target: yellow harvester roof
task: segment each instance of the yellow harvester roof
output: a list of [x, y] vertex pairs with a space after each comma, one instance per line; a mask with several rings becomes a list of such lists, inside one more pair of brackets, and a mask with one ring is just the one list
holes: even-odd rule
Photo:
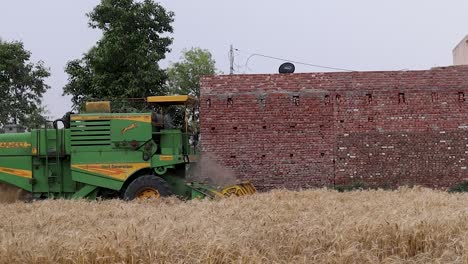
[[195, 97], [187, 95], [174, 95], [170, 96], [151, 96], [147, 97], [147, 102], [149, 103], [153, 103], [161, 105], [189, 105], [196, 104], [198, 100]]

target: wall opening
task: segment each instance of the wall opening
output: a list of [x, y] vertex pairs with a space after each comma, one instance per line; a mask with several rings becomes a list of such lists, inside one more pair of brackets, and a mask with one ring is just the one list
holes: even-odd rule
[[211, 99], [207, 99], [206, 102], [206, 107], [209, 108], [211, 107]]
[[464, 92], [458, 92], [458, 101], [460, 102], [464, 102], [465, 101]]
[[373, 98], [372, 99], [372, 94], [371, 93], [367, 93], [366, 96], [367, 103], [370, 104], [371, 103]]
[[342, 99], [341, 95], [337, 94], [336, 96], [336, 100], [337, 104], [341, 104], [342, 100]]
[[404, 104], [406, 103], [405, 94], [406, 93], [399, 93], [398, 96], [398, 103], [400, 104]]
[[258, 103], [261, 108], [265, 108], [266, 106], [266, 100], [264, 96], [259, 96], [257, 99], [257, 101]]
[[324, 97], [324, 101], [325, 105], [329, 105], [330, 103], [330, 96], [329, 95], [325, 95]]
[[227, 100], [227, 105], [228, 107], [232, 107], [233, 105], [233, 98], [232, 97], [228, 97]]
[[295, 106], [299, 106], [299, 95], [295, 95], [292, 97], [293, 103]]

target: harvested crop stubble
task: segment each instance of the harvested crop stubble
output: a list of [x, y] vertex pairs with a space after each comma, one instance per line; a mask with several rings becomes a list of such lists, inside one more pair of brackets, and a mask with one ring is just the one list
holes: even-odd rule
[[276, 191], [247, 197], [213, 201], [195, 201], [183, 202], [173, 199], [160, 201], [126, 202], [117, 200], [103, 201], [48, 201], [0, 205], [0, 261], [4, 263], [89, 263], [114, 263], [118, 262], [135, 263], [232, 263], [399, 263], [403, 262], [420, 263], [468, 263], [468, 194], [453, 194], [425, 189], [403, 189], [395, 191], [369, 191], [341, 193], [327, 190], [315, 190], [298, 192]]

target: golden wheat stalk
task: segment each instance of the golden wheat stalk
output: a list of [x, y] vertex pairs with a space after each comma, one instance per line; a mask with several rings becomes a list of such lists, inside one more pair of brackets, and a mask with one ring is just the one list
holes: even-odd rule
[[126, 202], [118, 200], [98, 201], [79, 201], [51, 200], [29, 203], [0, 204], [0, 263], [7, 263], [403, 263], [468, 263], [468, 194], [452, 194], [420, 188], [413, 189], [403, 188], [396, 191], [363, 191], [343, 193], [328, 190], [292, 191], [276, 191], [247, 197], [214, 201], [207, 200], [183, 202], [173, 198], [160, 201]]

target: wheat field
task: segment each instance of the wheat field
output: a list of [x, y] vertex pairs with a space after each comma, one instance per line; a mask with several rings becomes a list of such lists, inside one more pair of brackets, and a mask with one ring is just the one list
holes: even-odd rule
[[362, 191], [342, 193], [329, 190], [314, 190], [295, 192], [282, 190], [245, 197], [215, 201], [201, 200], [183, 202], [173, 198], [160, 201], [148, 201], [126, 202], [117, 200], [99, 201], [76, 201], [52, 200], [29, 203], [0, 203], [0, 263], [7, 263], [468, 263], [468, 194], [450, 194], [445, 192], [419, 188], [411, 189], [403, 188], [396, 191]]

